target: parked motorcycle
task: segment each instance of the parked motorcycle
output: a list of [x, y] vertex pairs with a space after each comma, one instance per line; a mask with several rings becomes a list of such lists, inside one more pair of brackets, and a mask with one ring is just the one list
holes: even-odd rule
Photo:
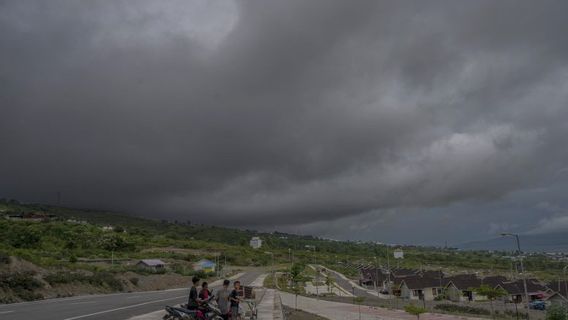
[[186, 308], [186, 305], [182, 305], [178, 307], [170, 306], [166, 306], [165, 310], [167, 314], [162, 318], [165, 320], [223, 320], [222, 314], [220, 310], [216, 304], [214, 304], [214, 296], [212, 296], [202, 303], [199, 310], [190, 310]]

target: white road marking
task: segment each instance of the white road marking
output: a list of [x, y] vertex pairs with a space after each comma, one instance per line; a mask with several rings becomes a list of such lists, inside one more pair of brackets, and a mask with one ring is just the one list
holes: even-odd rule
[[142, 297], [139, 295], [135, 295], [137, 296], [131, 296], [125, 298], [127, 299], [132, 299]]
[[90, 317], [93, 316], [112, 312], [122, 310], [138, 307], [144, 305], [171, 300], [178, 299], [185, 297], [187, 297], [184, 295], [180, 296], [164, 299], [155, 300], [147, 302], [136, 304], [118, 308], [106, 310], [89, 314], [83, 315], [78, 316], [64, 319], [65, 320], [72, 320]]
[[12, 310], [9, 311], [0, 311], [0, 314], [6, 314], [16, 312]]
[[136, 316], [135, 316], [127, 320], [149, 320], [162, 319], [162, 317], [165, 313], [164, 309], [156, 311], [147, 314]]
[[[21, 302], [14, 303], [8, 304], [0, 304], [0, 308], [7, 308], [22, 305], [28, 305], [47, 304], [65, 302], [78, 300], [91, 299], [105, 298], [111, 296], [124, 296], [134, 294], [129, 292], [121, 292], [119, 293], [104, 294], [86, 295], [76, 296], [72, 297], [60, 298], [54, 298], [42, 300]], [[146, 291], [135, 292], [135, 294], [157, 294], [169, 292], [174, 291], [181, 291], [186, 290], [190, 291], [188, 287], [181, 288], [176, 288], [164, 290], [160, 290]]]
[[86, 301], [82, 302], [78, 302], [70, 303], [72, 305], [85, 304], [89, 304], [96, 303], [96, 301]]
[[251, 284], [250, 282], [250, 286], [255, 287], [263, 287], [263, 285], [265, 278], [269, 275], [267, 274], [261, 274], [260, 276], [255, 279]]

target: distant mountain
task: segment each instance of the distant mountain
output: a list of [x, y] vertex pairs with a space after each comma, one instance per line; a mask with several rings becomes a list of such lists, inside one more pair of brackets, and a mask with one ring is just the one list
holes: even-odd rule
[[[568, 253], [568, 232], [563, 232], [561, 233], [538, 234], [524, 235], [520, 235], [521, 248], [523, 251], [538, 252], [564, 252]], [[457, 246], [458, 248], [466, 250], [487, 250], [512, 251], [516, 249], [516, 243], [513, 237], [500, 237], [486, 240], [468, 242]]]

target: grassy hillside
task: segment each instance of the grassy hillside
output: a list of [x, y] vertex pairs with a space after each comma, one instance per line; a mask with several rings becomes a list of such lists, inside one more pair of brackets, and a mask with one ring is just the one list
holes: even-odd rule
[[[311, 263], [315, 257], [317, 262], [331, 266], [353, 276], [357, 275], [354, 269], [346, 268], [346, 262], [379, 263], [386, 264], [389, 251], [391, 267], [397, 264], [392, 257], [392, 248], [372, 243], [346, 242], [333, 241], [310, 236], [302, 236], [279, 233], [266, 233], [178, 222], [144, 219], [116, 213], [32, 204], [22, 204], [15, 201], [1, 200], [0, 205], [0, 296], [3, 289], [13, 287], [15, 282], [21, 281], [34, 292], [34, 288], [41, 285], [20, 274], [21, 279], [6, 278], [9, 272], [1, 267], [3, 261], [9, 260], [10, 256], [29, 262], [41, 269], [43, 281], [50, 280], [48, 285], [56, 285], [66, 281], [94, 284], [113, 290], [121, 290], [124, 286], [120, 286], [111, 279], [114, 275], [141, 272], [131, 265], [139, 258], [161, 258], [169, 263], [168, 274], [191, 275], [191, 263], [202, 258], [213, 259], [217, 256], [231, 266], [265, 266], [271, 264], [271, 256], [265, 252], [272, 252], [276, 263], [288, 263], [291, 254], [296, 262]], [[481, 251], [461, 251], [437, 248], [406, 246], [404, 260], [397, 262], [403, 267], [442, 269], [455, 272], [466, 271], [478, 271], [488, 273], [508, 274], [511, 269], [511, 259], [504, 253], [493, 253]], [[546, 278], [553, 278], [561, 274], [563, 264], [538, 255], [529, 258], [526, 264], [528, 270], [534, 274]], [[40, 222], [6, 219], [10, 214], [38, 212], [54, 216], [49, 220]], [[259, 236], [265, 241], [262, 249], [254, 250], [247, 245], [252, 236]], [[114, 230], [104, 230], [103, 226], [112, 226]], [[315, 246], [315, 253], [305, 246]], [[112, 257], [116, 264], [108, 263]], [[21, 294], [26, 298], [34, 297]]]

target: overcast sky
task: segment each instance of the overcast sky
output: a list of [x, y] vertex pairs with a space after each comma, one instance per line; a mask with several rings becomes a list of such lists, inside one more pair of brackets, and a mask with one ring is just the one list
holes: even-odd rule
[[0, 0], [0, 197], [55, 204], [59, 190], [64, 205], [108, 209], [153, 217], [320, 235], [333, 238], [428, 244], [456, 243], [492, 237], [503, 231], [538, 234], [568, 230], [568, 25], [566, 1], [270, 1], [190, 0], [168, 1], [51, 1]]

